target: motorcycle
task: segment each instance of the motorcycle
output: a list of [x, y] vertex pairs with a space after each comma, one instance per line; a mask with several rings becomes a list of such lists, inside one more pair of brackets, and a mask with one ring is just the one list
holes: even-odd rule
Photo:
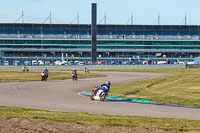
[[46, 81], [47, 80], [46, 75], [45, 73], [41, 73], [41, 81]]
[[89, 70], [90, 69], [84, 69], [84, 72], [88, 74], [90, 73]]
[[74, 80], [77, 81], [77, 74], [74, 74], [73, 72], [72, 77], [73, 82]]
[[106, 89], [102, 87], [95, 87], [92, 91], [90, 99], [93, 100], [97, 100], [104, 101], [106, 97], [108, 94]]
[[85, 73], [89, 74], [90, 73], [89, 70], [86, 70]]
[[26, 67], [25, 66], [22, 70], [22, 72], [29, 72], [29, 69]]

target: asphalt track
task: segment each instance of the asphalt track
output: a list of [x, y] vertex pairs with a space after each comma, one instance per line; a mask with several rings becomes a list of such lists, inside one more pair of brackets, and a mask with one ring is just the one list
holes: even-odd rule
[[164, 74], [137, 73], [116, 72], [100, 72], [108, 76], [104, 77], [93, 78], [83, 79], [79, 79], [78, 81], [66, 80], [59, 80], [43, 82], [38, 81], [36, 82], [27, 82], [5, 83], [0, 83], [0, 106], [6, 106], [23, 107], [28, 108], [41, 109], [53, 111], [72, 112], [80, 112], [97, 113], [117, 115], [124, 115], [143, 116], [161, 118], [176, 118], [181, 119], [200, 120], [200, 108], [180, 107], [160, 105], [150, 104], [131, 103], [106, 101], [104, 102], [96, 101], [92, 101], [87, 97], [79, 95], [79, 92], [93, 88], [95, 86], [99, 85], [109, 79], [113, 84], [127, 83], [125, 82], [135, 81], [164, 76]]

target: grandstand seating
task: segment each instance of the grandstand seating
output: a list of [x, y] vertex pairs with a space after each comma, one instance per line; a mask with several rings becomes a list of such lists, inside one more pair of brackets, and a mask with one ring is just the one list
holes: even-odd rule
[[[125, 39], [128, 40], [200, 40], [200, 27], [196, 26], [171, 26], [137, 25], [128, 25], [130, 26], [124, 25], [98, 25], [97, 28], [97, 39], [116, 40], [114, 39], [121, 40]], [[29, 38], [42, 39], [91, 39], [91, 36], [90, 25], [50, 25], [30, 24], [0, 24], [0, 38], [18, 38], [25, 39]]]
[[[97, 39], [106, 39], [112, 40], [119, 39], [136, 40], [200, 40], [200, 36], [198, 35], [123, 35], [125, 34], [117, 35], [110, 35], [98, 34], [97, 37]], [[44, 39], [91, 39], [91, 35], [85, 34], [8, 34], [2, 33], [4, 34], [0, 34], [0, 38], [18, 38], [25, 39], [29, 38]]]

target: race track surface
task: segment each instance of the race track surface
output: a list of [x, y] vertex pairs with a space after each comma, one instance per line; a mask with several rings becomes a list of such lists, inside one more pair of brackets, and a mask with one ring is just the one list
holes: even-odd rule
[[125, 115], [142, 116], [162, 118], [174, 118], [196, 120], [200, 120], [200, 108], [176, 107], [172, 106], [168, 106], [149, 104], [132, 103], [107, 101], [103, 102], [97, 101], [92, 101], [87, 97], [82, 96], [77, 93], [90, 89], [94, 87], [101, 84], [107, 80], [109, 80], [114, 84], [127, 83], [125, 82], [135, 81], [164, 76], [164, 74], [137, 73], [109, 72], [94, 72], [107, 75], [106, 77], [91, 78], [85, 79], [79, 79], [78, 81], [66, 80], [62, 80], [42, 82], [39, 81], [35, 82], [28, 82], [6, 83], [0, 83], [0, 106], [6, 106], [23, 107], [28, 108], [41, 109], [53, 111], [72, 112], [78, 112], [99, 113], [117, 115]]

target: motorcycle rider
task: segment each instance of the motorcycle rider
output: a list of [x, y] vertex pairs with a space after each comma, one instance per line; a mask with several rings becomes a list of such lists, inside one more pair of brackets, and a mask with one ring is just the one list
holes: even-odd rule
[[46, 78], [47, 80], [48, 77], [48, 69], [46, 67], [44, 71]]
[[111, 84], [111, 82], [110, 81], [106, 81], [105, 83], [100, 86], [105, 89], [106, 93], [108, 94]]
[[103, 89], [106, 93], [107, 96], [111, 85], [111, 82], [109, 81], [107, 81], [99, 87], [97, 87], [97, 88], [94, 92], [95, 96], [96, 94], [97, 93], [99, 89]]
[[76, 82], [78, 77], [77, 76], [77, 71], [74, 67], [72, 73], [72, 78], [73, 82], [75, 78]]
[[23, 73], [24, 72], [28, 72], [29, 71], [28, 67], [24, 65], [22, 68]]
[[84, 67], [84, 72], [89, 74], [89, 69], [86, 67]]

